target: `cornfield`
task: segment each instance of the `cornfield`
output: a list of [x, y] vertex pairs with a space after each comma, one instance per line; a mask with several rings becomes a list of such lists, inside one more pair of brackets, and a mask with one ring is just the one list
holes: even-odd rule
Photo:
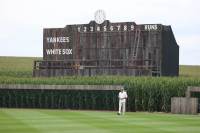
[[[188, 76], [172, 77], [137, 77], [115, 76], [82, 77], [73, 76], [69, 77], [49, 78], [32, 78], [32, 66], [33, 60], [41, 58], [27, 58], [5, 57], [0, 57], [0, 84], [42, 84], [69, 85], [123, 85], [127, 90], [128, 95], [127, 108], [128, 111], [161, 111], [166, 112], [170, 111], [170, 103], [171, 97], [178, 96], [184, 96], [187, 86], [200, 86], [200, 79], [198, 75], [200, 72], [197, 66], [190, 68], [196, 68], [191, 76], [189, 67], [184, 66], [180, 67], [182, 74]], [[0, 107], [32, 108], [57, 108], [80, 109], [86, 109], [109, 110], [117, 110], [118, 104], [117, 91], [83, 91], [67, 90], [63, 91], [47, 90], [12, 90], [0, 89]], [[186, 73], [185, 69], [186, 67], [188, 71]]]
[[[73, 77], [51, 78], [13, 78], [1, 77], [0, 84], [47, 84], [72, 85], [124, 85], [127, 91], [129, 97], [127, 103], [127, 111], [157, 111], [170, 112], [170, 107], [171, 97], [178, 96], [184, 96], [187, 86], [200, 86], [200, 79], [190, 78], [176, 78], [158, 77], [160, 78], [152, 77], [136, 77], [114, 76], [101, 76], [97, 77]], [[65, 90], [60, 91], [50, 90], [0, 90], [0, 107], [4, 107], [41, 108], [56, 108], [79, 109], [116, 110], [118, 106], [117, 91], [107, 91], [103, 90], [99, 91]]]

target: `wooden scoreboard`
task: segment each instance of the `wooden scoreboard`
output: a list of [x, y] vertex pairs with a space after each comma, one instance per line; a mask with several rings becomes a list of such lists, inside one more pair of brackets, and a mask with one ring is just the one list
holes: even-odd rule
[[43, 76], [47, 77], [54, 76], [79, 75], [85, 76], [104, 75], [118, 75], [141, 76], [178, 76], [179, 70], [179, 49], [172, 31], [171, 26], [167, 26], [160, 24], [137, 24], [134, 22], [128, 22], [112, 23], [107, 20], [100, 22], [92, 21], [88, 24], [80, 24], [68, 25], [63, 28], [48, 28], [43, 30], [43, 60], [34, 62], [33, 76]]

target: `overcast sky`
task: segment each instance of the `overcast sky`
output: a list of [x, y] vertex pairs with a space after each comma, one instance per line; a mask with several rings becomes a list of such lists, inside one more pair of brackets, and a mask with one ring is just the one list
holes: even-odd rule
[[90, 20], [94, 20], [94, 12], [98, 9], [103, 9], [106, 13], [106, 18], [112, 22], [118, 22], [133, 21], [138, 24], [157, 23], [165, 25], [171, 25], [177, 42], [180, 48], [180, 64], [195, 65], [200, 65], [200, 0], [0, 0], [0, 56], [38, 56], [42, 57], [43, 47], [42, 41], [43, 33], [43, 28], [52, 28], [56, 27], [61, 28], [68, 24], [89, 23]]

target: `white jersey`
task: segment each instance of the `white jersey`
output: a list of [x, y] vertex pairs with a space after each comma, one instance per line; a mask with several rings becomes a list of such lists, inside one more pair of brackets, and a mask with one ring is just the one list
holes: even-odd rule
[[126, 98], [128, 97], [126, 91], [122, 91], [124, 92], [119, 92], [119, 95], [118, 95], [120, 102], [126, 102]]

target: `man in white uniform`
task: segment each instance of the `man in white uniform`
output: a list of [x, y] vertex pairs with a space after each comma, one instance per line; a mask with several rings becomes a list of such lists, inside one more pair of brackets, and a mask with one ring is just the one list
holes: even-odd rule
[[125, 113], [126, 108], [125, 110], [126, 107], [126, 99], [128, 98], [127, 93], [124, 89], [125, 88], [121, 88], [121, 91], [120, 91], [118, 96], [119, 100], [119, 110], [118, 115], [122, 115], [120, 114], [124, 115]]

